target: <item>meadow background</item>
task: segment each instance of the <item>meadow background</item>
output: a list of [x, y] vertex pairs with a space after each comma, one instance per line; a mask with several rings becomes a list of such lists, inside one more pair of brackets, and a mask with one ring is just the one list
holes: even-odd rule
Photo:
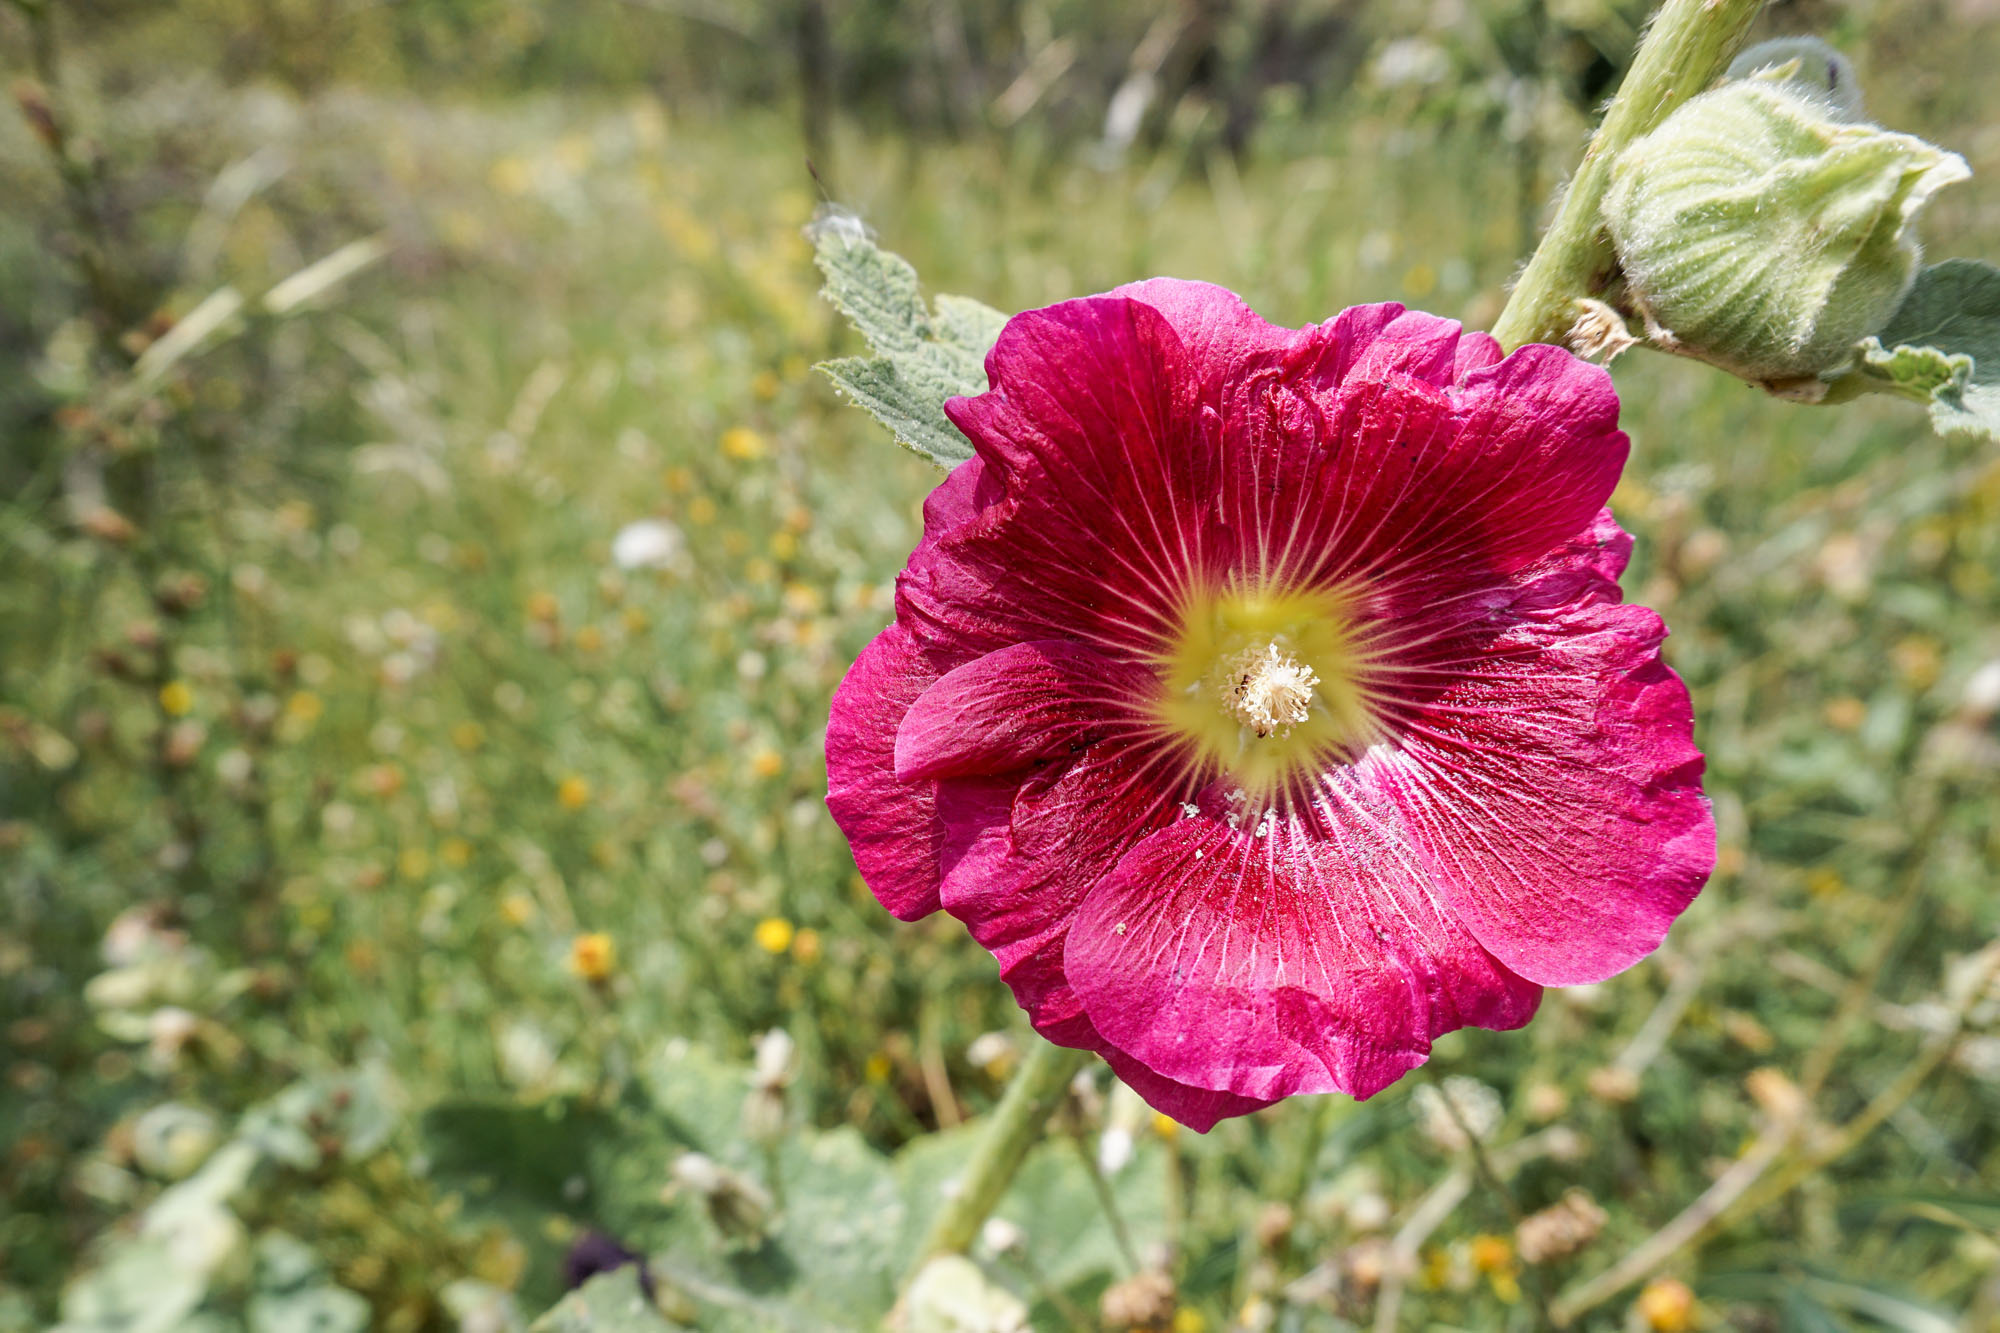
[[[17, 109], [0, 120], [0, 1329], [502, 1332], [555, 1304], [576, 1244], [592, 1232], [653, 1257], [650, 1305], [545, 1327], [868, 1328], [884, 1313], [914, 1239], [1030, 1037], [985, 955], [949, 920], [895, 926], [872, 901], [821, 805], [827, 696], [881, 624], [934, 474], [808, 370], [857, 344], [822, 302], [803, 229], [824, 197], [855, 208], [932, 285], [1014, 311], [1161, 272], [1224, 283], [1283, 324], [1391, 298], [1486, 326], [1645, 15], [1627, 0], [1189, 0], [1184, 4], [435, 0], [7, 0], [0, 42]], [[1552, 994], [1524, 1033], [1455, 1033], [1434, 1055], [1511, 1191], [1481, 1187], [1456, 1122], [1414, 1076], [1367, 1103], [1302, 1099], [1195, 1137], [1153, 1117], [1096, 1070], [975, 1254], [1044, 1329], [1532, 1328], [1535, 1300], [1609, 1267], [1790, 1125], [1743, 1204], [1581, 1320], [1600, 1328], [2000, 1330], [2000, 992], [1972, 993], [2000, 918], [2000, 452], [1932, 434], [1913, 407], [1793, 407], [1696, 365], [1638, 352], [1616, 366], [1634, 458], [1614, 505], [1639, 544], [1625, 587], [1673, 626], [1667, 657], [1692, 685], [1723, 846], [1718, 874], [1657, 956], [1605, 985]], [[2000, 254], [2000, 7], [1986, 0], [1776, 4], [1766, 32], [1819, 31], [1856, 56], [1875, 117], [1961, 152], [1977, 173], [1926, 216], [1931, 257]], [[644, 565], [614, 559], [613, 538], [642, 518], [664, 524]], [[675, 1165], [692, 1148], [749, 1183], [732, 1194]]]

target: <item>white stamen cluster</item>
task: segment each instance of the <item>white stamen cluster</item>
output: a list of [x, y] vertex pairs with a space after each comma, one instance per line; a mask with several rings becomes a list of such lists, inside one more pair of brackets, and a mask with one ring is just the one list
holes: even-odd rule
[[1308, 718], [1318, 681], [1317, 673], [1272, 641], [1259, 648], [1248, 648], [1227, 663], [1222, 674], [1221, 702], [1225, 710], [1259, 737], [1285, 734]]

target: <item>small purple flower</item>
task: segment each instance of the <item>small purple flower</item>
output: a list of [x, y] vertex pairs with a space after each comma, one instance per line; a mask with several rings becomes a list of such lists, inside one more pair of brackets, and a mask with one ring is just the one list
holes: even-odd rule
[[625, 1249], [618, 1241], [600, 1232], [588, 1230], [573, 1243], [564, 1260], [564, 1280], [566, 1289], [573, 1290], [585, 1284], [590, 1278], [631, 1265], [637, 1265], [639, 1285], [649, 1300], [654, 1296], [654, 1283], [643, 1256]]

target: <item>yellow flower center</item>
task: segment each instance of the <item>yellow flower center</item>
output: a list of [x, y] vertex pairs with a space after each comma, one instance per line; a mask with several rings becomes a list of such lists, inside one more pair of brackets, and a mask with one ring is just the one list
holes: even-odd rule
[[1268, 800], [1305, 775], [1358, 755], [1377, 728], [1368, 700], [1369, 663], [1358, 636], [1352, 598], [1337, 590], [1284, 591], [1233, 588], [1193, 592], [1182, 606], [1175, 635], [1159, 662], [1162, 684], [1155, 720], [1189, 751], [1203, 778], [1226, 775], [1257, 801]]

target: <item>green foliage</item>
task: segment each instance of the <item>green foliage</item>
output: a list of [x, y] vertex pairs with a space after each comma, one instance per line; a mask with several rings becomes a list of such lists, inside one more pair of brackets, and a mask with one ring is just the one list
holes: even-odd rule
[[305, 1080], [245, 1114], [233, 1137], [215, 1149], [191, 1176], [161, 1193], [135, 1217], [129, 1232], [115, 1236], [97, 1264], [78, 1275], [63, 1294], [61, 1333], [192, 1333], [241, 1327], [248, 1333], [362, 1333], [374, 1316], [366, 1299], [329, 1281], [321, 1256], [299, 1240], [275, 1229], [259, 1235], [252, 1254], [242, 1213], [256, 1210], [255, 1192], [298, 1187], [294, 1173], [317, 1171], [332, 1157], [368, 1158], [383, 1148], [390, 1125], [379, 1071]]
[[1865, 374], [1888, 380], [1897, 390], [1930, 402], [1932, 421], [1941, 433], [1972, 433], [2000, 441], [2000, 268], [1978, 260], [1951, 260], [1923, 269], [1909, 295], [1877, 337], [1863, 348]]
[[833, 211], [816, 220], [811, 231], [816, 260], [826, 279], [825, 295], [867, 340], [875, 356], [842, 358], [817, 367], [843, 391], [893, 432], [898, 442], [946, 470], [971, 457], [971, 444], [944, 415], [943, 404], [948, 398], [985, 391], [983, 361], [1005, 321], [1006, 316], [970, 298], [940, 295], [934, 311], [925, 308], [914, 269], [899, 256], [879, 248], [856, 217]]
[[[739, 1111], [750, 1082], [747, 1070], [718, 1061], [696, 1046], [675, 1046], [648, 1070], [642, 1084], [615, 1110], [575, 1104], [460, 1103], [433, 1108], [424, 1118], [424, 1140], [435, 1178], [453, 1190], [470, 1217], [526, 1228], [537, 1216], [566, 1215], [576, 1227], [607, 1232], [642, 1250], [660, 1283], [699, 1309], [703, 1328], [867, 1329], [889, 1311], [909, 1256], [968, 1161], [981, 1125], [919, 1138], [891, 1157], [869, 1146], [850, 1128], [794, 1129], [769, 1153], [742, 1138]], [[1057, 1290], [1088, 1293], [1122, 1271], [1123, 1255], [1076, 1144], [1060, 1137], [1037, 1147], [995, 1214], [1020, 1225], [1026, 1243], [1021, 1269]], [[711, 1204], [674, 1169], [677, 1157], [698, 1151], [772, 1196], [775, 1214], [765, 1234], [750, 1243], [715, 1226]], [[1165, 1151], [1149, 1142], [1113, 1176], [1113, 1197], [1140, 1247], [1163, 1243]], [[602, 1303], [622, 1299], [602, 1280], [557, 1304], [544, 1321], [610, 1317]], [[526, 1299], [554, 1300], [553, 1272], [532, 1274], [522, 1290]]]

